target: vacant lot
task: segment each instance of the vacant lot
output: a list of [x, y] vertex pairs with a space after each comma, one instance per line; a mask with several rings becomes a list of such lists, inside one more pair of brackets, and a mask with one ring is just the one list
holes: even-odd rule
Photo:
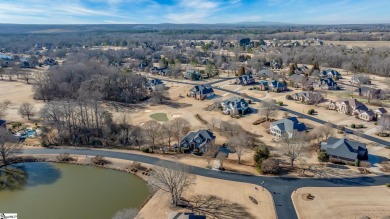
[[[236, 203], [247, 209], [245, 210], [253, 216], [251, 217], [246, 217], [247, 219], [254, 218], [263, 218], [272, 219], [276, 218], [273, 199], [268, 191], [260, 189], [255, 191], [255, 185], [228, 181], [209, 178], [197, 176], [194, 184], [184, 195], [187, 199], [194, 195], [213, 195], [230, 203]], [[148, 203], [141, 209], [139, 216], [143, 218], [167, 218], [167, 216], [170, 211], [175, 211], [168, 208], [170, 200], [168, 195], [161, 192], [161, 191], [156, 193]], [[249, 198], [250, 195], [258, 201], [257, 205], [253, 203]], [[240, 218], [239, 216], [229, 215], [233, 217], [225, 217], [228, 218]], [[228, 213], [233, 214], [234, 210]]]
[[43, 105], [43, 101], [38, 101], [33, 99], [32, 85], [29, 85], [23, 82], [15, 81], [0, 81], [0, 101], [8, 100], [12, 101], [7, 112], [5, 119], [11, 121], [19, 121], [24, 119], [18, 114], [18, 109], [22, 103], [26, 102], [30, 103], [34, 105], [35, 111], [38, 111]]
[[[298, 189], [292, 196], [295, 208], [300, 219], [321, 219], [336, 218], [351, 219], [360, 218], [363, 216], [367, 216], [370, 218], [381, 218], [386, 216], [390, 216], [390, 189], [384, 186], [376, 186], [374, 187], [361, 187], [339, 188], [318, 188], [310, 187]], [[303, 196], [308, 193], [314, 196], [314, 200], [306, 200]]]
[[325, 44], [330, 45], [330, 44], [337, 45], [344, 45], [350, 48], [353, 47], [357, 47], [370, 48], [375, 47], [379, 48], [390, 47], [390, 42], [388, 41], [325, 41]]

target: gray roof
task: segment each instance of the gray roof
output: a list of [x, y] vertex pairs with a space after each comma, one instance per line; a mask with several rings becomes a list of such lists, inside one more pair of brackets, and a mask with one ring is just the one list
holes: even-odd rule
[[337, 83], [331, 78], [323, 78], [325, 79], [320, 79], [320, 83], [322, 84], [326, 84], [331, 87], [336, 86], [337, 86]]
[[207, 142], [216, 138], [212, 132], [208, 130], [202, 129], [194, 132], [189, 132], [186, 136], [182, 138], [181, 143], [187, 142], [188, 143], [194, 141], [199, 138], [201, 141], [200, 145], [202, 145]]
[[337, 157], [344, 158], [352, 160], [357, 160], [359, 155], [363, 155], [367, 152], [366, 145], [366, 144], [360, 142], [348, 140], [349, 139], [342, 138], [340, 139], [331, 137], [329, 138], [328, 138], [327, 142], [322, 142], [321, 145], [321, 150], [325, 150], [328, 155], [336, 156]]
[[213, 87], [212, 89], [211, 85], [195, 85], [193, 89], [191, 90], [197, 93], [205, 94], [212, 93], [214, 92]]
[[242, 109], [240, 108], [248, 107], [248, 103], [246, 102], [244, 98], [234, 97], [221, 101], [224, 103], [222, 104], [229, 105], [231, 103], [234, 107], [235, 105], [237, 109]]
[[271, 123], [271, 126], [277, 126], [282, 132], [285, 131], [290, 132], [290, 133], [294, 130], [299, 131], [303, 131], [307, 129], [305, 124], [304, 123], [300, 123], [296, 117], [289, 117], [281, 120], [277, 121]]
[[149, 81], [150, 85], [154, 86], [159, 84], [163, 84], [163, 82], [159, 79], [153, 79]]
[[301, 96], [306, 98], [310, 100], [310, 99], [318, 97], [321, 97], [322, 99], [322, 94], [317, 92], [301, 91], [303, 92], [299, 92], [292, 95], [292, 96], [296, 96], [301, 97]]
[[381, 107], [373, 111], [384, 114], [385, 113], [387, 113], [387, 110], [385, 108]]
[[327, 69], [322, 71], [323, 76], [328, 76], [326, 75], [331, 74], [334, 78], [334, 76], [341, 77], [341, 75], [338, 71], [331, 69]]
[[263, 77], [268, 77], [270, 78], [274, 76], [274, 72], [269, 69], [264, 69], [260, 70], [257, 74], [258, 76]]
[[280, 82], [275, 80], [272, 80], [268, 82], [269, 84], [270, 85], [271, 85], [275, 88], [281, 88], [286, 87], [286, 85]]

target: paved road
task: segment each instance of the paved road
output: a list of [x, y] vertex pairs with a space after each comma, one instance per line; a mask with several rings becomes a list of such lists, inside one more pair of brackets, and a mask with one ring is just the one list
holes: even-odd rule
[[[284, 107], [280, 107], [282, 111], [286, 111], [297, 116], [322, 124], [328, 123], [327, 122], [318, 118], [310, 116], [304, 113], [301, 113]], [[385, 146], [390, 146], [390, 142], [377, 138], [372, 135], [368, 135], [363, 133], [357, 133], [360, 137]], [[213, 87], [213, 89], [221, 90], [222, 91], [233, 94], [237, 95], [241, 95], [239, 92], [230, 90], [220, 87]], [[167, 79], [161, 79], [161, 80], [170, 82], [183, 83], [181, 84], [197, 85], [194, 83], [182, 81], [178, 81]], [[213, 85], [224, 81], [235, 79], [233, 78], [224, 78], [207, 84]], [[260, 102], [262, 101], [258, 98], [253, 97], [249, 96], [245, 96], [245, 98], [251, 99], [252, 101], [256, 102]], [[355, 131], [348, 128], [345, 129], [346, 133], [356, 135]], [[336, 124], [332, 124], [331, 123], [332, 127], [336, 128], [337, 126]]]
[[[298, 219], [291, 198], [292, 192], [298, 188], [311, 186], [314, 187], [339, 187], [364, 186], [383, 185], [390, 182], [390, 176], [362, 177], [343, 179], [334, 178], [314, 179], [276, 177], [254, 176], [216, 171], [192, 166], [187, 166], [193, 174], [207, 177], [227, 180], [254, 184], [265, 187], [270, 192], [274, 199], [276, 212], [279, 219]], [[32, 155], [35, 154], [54, 154], [67, 153], [71, 154], [95, 156], [98, 155], [108, 157], [134, 161], [151, 164], [156, 164], [160, 159], [154, 157], [150, 157], [142, 155], [132, 154], [121, 152], [103, 150], [83, 149], [76, 149], [64, 148], [62, 149], [24, 149], [23, 153]], [[171, 161], [168, 161], [178, 165], [185, 165]]]

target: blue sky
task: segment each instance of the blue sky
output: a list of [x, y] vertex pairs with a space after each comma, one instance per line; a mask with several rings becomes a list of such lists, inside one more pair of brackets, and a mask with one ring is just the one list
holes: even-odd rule
[[272, 0], [0, 0], [0, 23], [59, 24], [69, 24], [134, 23], [226, 23], [267, 21], [304, 24], [327, 24], [360, 23], [390, 23], [390, 1], [386, 0]]

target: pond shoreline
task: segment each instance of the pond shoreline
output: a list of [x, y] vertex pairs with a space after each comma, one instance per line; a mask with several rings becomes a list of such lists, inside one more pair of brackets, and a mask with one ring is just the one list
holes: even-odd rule
[[[30, 156], [16, 156], [21, 159], [18, 159], [6, 165], [1, 165], [0, 168], [12, 165], [24, 163], [31, 163], [42, 162], [53, 163], [68, 164], [84, 166], [89, 166], [96, 167], [109, 170], [113, 170], [123, 172], [134, 175], [148, 184], [149, 182], [149, 175], [142, 174], [145, 172], [140, 171], [135, 172], [128, 168], [135, 162], [133, 161], [127, 161], [119, 159], [111, 158], [103, 158], [106, 160], [110, 161], [110, 163], [105, 165], [101, 165], [93, 164], [90, 160], [93, 156], [69, 155], [76, 160], [67, 162], [65, 161], [57, 161], [57, 155], [32, 155], [34, 156], [28, 155]], [[153, 198], [157, 191], [150, 189], [148, 196], [141, 206], [136, 210], [141, 211], [144, 206]], [[146, 164], [142, 164], [142, 166], [150, 170], [151, 165]]]

